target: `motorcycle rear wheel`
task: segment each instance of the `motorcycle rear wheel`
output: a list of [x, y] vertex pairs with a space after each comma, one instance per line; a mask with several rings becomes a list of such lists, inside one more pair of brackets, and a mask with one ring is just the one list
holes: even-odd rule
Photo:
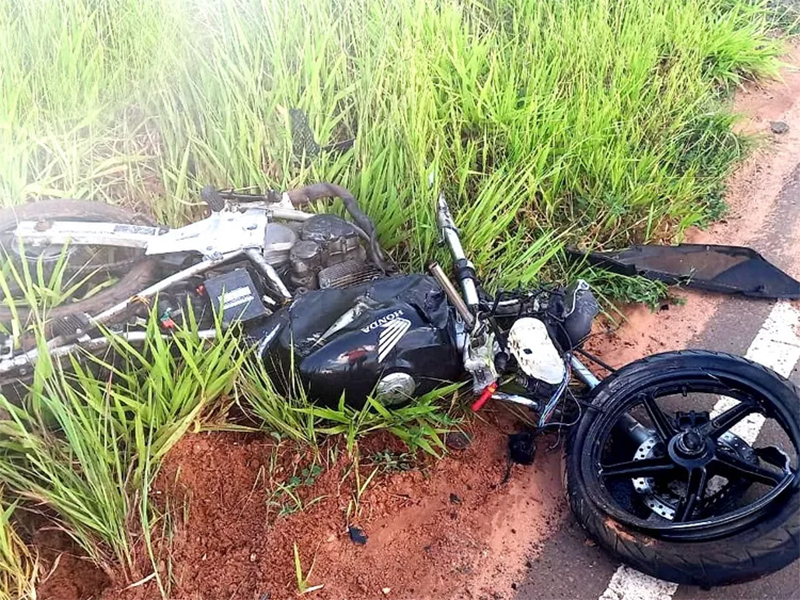
[[[127, 224], [143, 224], [143, 219], [134, 213], [119, 207], [91, 201], [52, 199], [23, 205], [0, 210], [0, 236], [8, 235], [21, 220], [45, 221], [53, 221], [57, 220], [111, 222]], [[51, 307], [47, 311], [47, 320], [62, 318], [77, 314], [86, 314], [93, 315], [126, 300], [146, 287], [155, 280], [158, 263], [155, 259], [142, 256], [136, 258], [114, 284], [86, 298]], [[23, 324], [30, 321], [36, 312], [36, 308], [20, 306], [16, 310], [17, 317]], [[14, 318], [14, 313], [7, 306], [0, 306], [0, 323], [9, 324]], [[13, 248], [3, 248], [4, 254], [10, 253]]]
[[[710, 587], [749, 581], [780, 569], [800, 557], [800, 480], [797, 463], [800, 450], [800, 400], [796, 386], [763, 366], [733, 355], [693, 350], [663, 353], [631, 363], [604, 380], [592, 393], [592, 406], [572, 432], [567, 449], [565, 469], [567, 497], [575, 517], [597, 543], [629, 565], [652, 576], [677, 583]], [[789, 439], [780, 452], [763, 450], [761, 442], [746, 442], [739, 436], [749, 437], [735, 426], [756, 412], [767, 420], [761, 437]], [[676, 411], [673, 419], [671, 409], [697, 391], [710, 402], [731, 397], [731, 408], [718, 412]], [[612, 441], [612, 432], [619, 436], [621, 419], [637, 410], [649, 416], [636, 419], [645, 424], [636, 443]], [[725, 485], [714, 491], [711, 480], [723, 472]], [[702, 487], [692, 487], [696, 467], [702, 474]], [[762, 487], [769, 490], [752, 500], [753, 492]], [[622, 461], [606, 458], [622, 451]], [[783, 462], [783, 470], [771, 467]], [[741, 468], [742, 477], [730, 464]], [[752, 482], [744, 474], [756, 476]]]

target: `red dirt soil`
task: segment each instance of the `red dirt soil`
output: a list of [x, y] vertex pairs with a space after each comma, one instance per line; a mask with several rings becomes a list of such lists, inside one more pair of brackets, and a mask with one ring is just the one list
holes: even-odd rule
[[47, 527], [47, 522], [43, 519], [38, 519], [43, 527], [37, 529], [33, 537], [33, 543], [37, 549], [42, 563], [49, 566], [50, 573], [44, 577], [37, 590], [38, 596], [42, 598], [63, 599], [76, 599], [97, 598], [110, 583], [109, 577], [86, 558], [81, 556], [81, 552], [66, 534], [52, 527]]
[[[179, 517], [171, 551], [174, 579], [170, 597], [181, 600], [218, 599], [274, 600], [298, 596], [293, 550], [296, 543], [305, 575], [314, 564], [307, 585], [323, 587], [306, 595], [322, 599], [397, 598], [507, 598], [546, 538], [557, 529], [566, 511], [560, 480], [560, 451], [547, 452], [548, 439], [541, 439], [534, 467], [514, 467], [510, 482], [502, 484], [506, 471], [506, 434], [516, 426], [507, 418], [489, 409], [473, 426], [474, 442], [464, 451], [453, 451], [441, 461], [429, 461], [422, 470], [376, 475], [359, 501], [359, 515], [347, 514], [356, 486], [344, 451], [313, 484], [295, 489], [308, 508], [279, 519], [278, 507], [269, 505], [270, 475], [282, 480], [312, 460], [264, 436], [233, 434], [198, 434], [186, 436], [168, 456], [155, 488], [155, 498], [170, 498]], [[800, 136], [800, 73], [784, 72], [784, 80], [764, 86], [748, 85], [738, 93], [734, 109], [748, 116], [740, 128], [767, 136], [767, 142], [731, 178], [727, 199], [731, 210], [725, 220], [704, 231], [689, 231], [687, 241], [744, 245], [754, 240], [770, 214], [783, 183], [795, 165]], [[619, 330], [599, 323], [589, 347], [616, 367], [653, 352], [681, 348], [705, 327], [722, 301], [714, 296], [685, 292], [686, 304], [654, 313], [641, 306], [626, 307], [627, 323]], [[106, 577], [75, 557], [63, 560], [39, 593], [44, 600], [96, 597]], [[160, 597], [153, 578], [135, 587], [110, 586], [102, 595], [107, 600], [137, 600]], [[362, 483], [371, 471], [365, 460], [371, 453], [388, 448], [400, 450], [396, 441], [380, 436], [364, 442], [360, 450]], [[352, 543], [347, 532], [348, 523], [361, 527], [369, 538], [363, 547]], [[769, 121], [782, 120], [789, 124], [789, 132], [779, 137], [769, 134]], [[797, 260], [789, 271], [800, 276]], [[786, 61], [797, 65], [794, 53]]]
[[[312, 568], [308, 586], [324, 586], [312, 594], [318, 598], [490, 598], [504, 579], [509, 593], [517, 569], [508, 580], [508, 565], [523, 563], [527, 555], [557, 527], [564, 509], [560, 487], [559, 452], [541, 452], [534, 467], [514, 467], [509, 483], [502, 484], [507, 471], [506, 436], [507, 418], [490, 415], [486, 422], [475, 424], [473, 442], [466, 450], [454, 450], [442, 461], [427, 460], [422, 470], [376, 475], [360, 499], [360, 513], [350, 521], [368, 536], [365, 546], [354, 544], [348, 533], [347, 513], [356, 488], [346, 451], [311, 485], [294, 489], [309, 508], [281, 518], [277, 506], [269, 506], [270, 468], [275, 479], [284, 480], [311, 461], [311, 455], [300, 457], [292, 446], [280, 447], [264, 436], [221, 433], [188, 435], [174, 448], [160, 474], [154, 493], [188, 501], [188, 520], [179, 527], [171, 548], [175, 583], [170, 596], [188, 600], [215, 598], [270, 600], [296, 597], [298, 588], [293, 552], [296, 543], [304, 575]], [[377, 436], [360, 444], [362, 483], [375, 467], [365, 465], [369, 456], [386, 449], [403, 451], [389, 436]], [[108, 589], [103, 598], [129, 600], [159, 597], [153, 580], [134, 589]]]

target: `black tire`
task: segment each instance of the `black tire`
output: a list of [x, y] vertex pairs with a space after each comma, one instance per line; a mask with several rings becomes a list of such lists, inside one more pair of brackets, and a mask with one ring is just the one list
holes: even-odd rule
[[[143, 220], [141, 216], [122, 208], [97, 202], [74, 200], [53, 199], [23, 205], [0, 210], [0, 234], [15, 228], [17, 223], [22, 220], [56, 220], [61, 219], [117, 222], [128, 224], [141, 224]], [[112, 286], [100, 291], [87, 299], [51, 308], [47, 314], [48, 318], [55, 319], [75, 314], [96, 314], [131, 297], [155, 280], [158, 262], [151, 258], [143, 258], [138, 261]], [[0, 323], [8, 323], [14, 318], [12, 313], [7, 307], [0, 307]], [[18, 318], [23, 321], [29, 320], [32, 314], [32, 310], [22, 307], [17, 310]]]
[[693, 541], [658, 538], [622, 523], [596, 502], [588, 492], [585, 477], [588, 471], [587, 457], [596, 438], [603, 410], [609, 413], [617, 398], [624, 398], [628, 391], [666, 373], [680, 382], [681, 376], [701, 370], [732, 374], [752, 382], [770, 394], [770, 399], [788, 419], [788, 426], [793, 429], [794, 439], [800, 438], [800, 401], [797, 388], [790, 382], [767, 368], [737, 356], [715, 352], [687, 350], [656, 355], [631, 363], [604, 380], [593, 392], [592, 403], [598, 410], [589, 409], [571, 434], [566, 453], [566, 490], [571, 508], [577, 520], [597, 543], [627, 564], [654, 577], [682, 584], [710, 587], [750, 581], [783, 568], [800, 557], [800, 491], [796, 482], [770, 505], [770, 512], [758, 521], [725, 536], [707, 540]]

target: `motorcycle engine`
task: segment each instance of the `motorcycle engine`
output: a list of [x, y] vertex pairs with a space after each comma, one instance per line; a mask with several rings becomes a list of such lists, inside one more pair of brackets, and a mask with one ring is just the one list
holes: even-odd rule
[[288, 287], [293, 290], [340, 289], [377, 279], [382, 273], [379, 268], [368, 261], [362, 233], [351, 223], [335, 215], [329, 214], [315, 215], [296, 227], [273, 222], [267, 226], [264, 255], [265, 259], [278, 270]]

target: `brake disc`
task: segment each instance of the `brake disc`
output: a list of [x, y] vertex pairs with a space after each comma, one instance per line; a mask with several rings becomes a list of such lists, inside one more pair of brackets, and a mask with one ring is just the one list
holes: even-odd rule
[[[642, 502], [655, 514], [667, 520], [673, 520], [678, 505], [685, 492], [686, 481], [673, 480], [664, 485], [659, 485], [653, 477], [641, 477], [631, 479], [634, 488], [641, 497]], [[722, 502], [730, 499], [738, 491], [744, 491], [748, 484], [742, 485], [742, 481], [729, 481], [719, 476], [714, 476], [709, 480], [706, 495], [702, 501], [703, 509], [709, 509]], [[739, 437], [730, 432], [726, 432], [719, 438], [720, 450], [751, 464], [758, 465], [758, 456], [752, 447]], [[664, 448], [659, 438], [654, 433], [642, 442], [635, 452], [633, 460], [642, 460], [664, 455]]]

